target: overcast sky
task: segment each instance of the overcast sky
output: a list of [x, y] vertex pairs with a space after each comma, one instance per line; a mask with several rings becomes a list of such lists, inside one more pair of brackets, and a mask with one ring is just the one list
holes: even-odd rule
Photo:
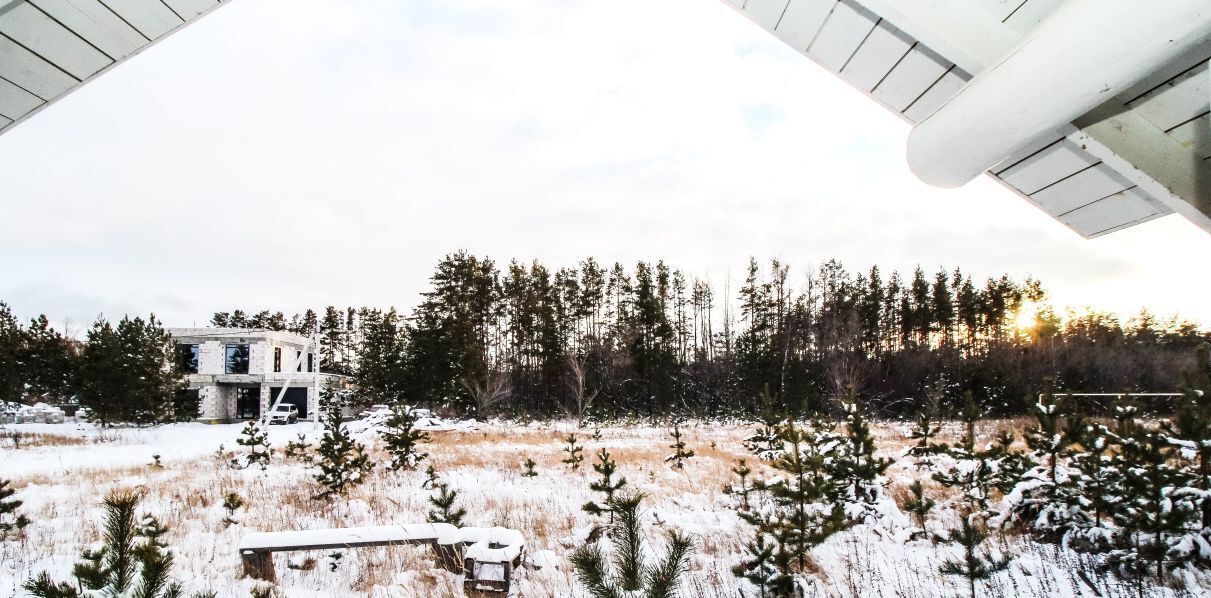
[[662, 259], [699, 277], [739, 276], [749, 255], [782, 258], [798, 270], [837, 257], [853, 269], [961, 268], [974, 274], [1040, 278], [1057, 305], [1089, 305], [1130, 314], [1142, 306], [1211, 323], [1211, 284], [1201, 260], [1211, 253], [1211, 237], [1175, 215], [1088, 242], [987, 177], [958, 190], [933, 189], [914, 179], [904, 161], [908, 125], [716, 0], [533, 0], [231, 0], [228, 5], [130, 60], [0, 137], [0, 296], [23, 318], [39, 313], [83, 327], [97, 316], [156, 312], [168, 325], [204, 324], [214, 310], [271, 308], [289, 312], [326, 304], [412, 307], [439, 257], [460, 248], [504, 262], [514, 257], [564, 266], [591, 254], [603, 262]]

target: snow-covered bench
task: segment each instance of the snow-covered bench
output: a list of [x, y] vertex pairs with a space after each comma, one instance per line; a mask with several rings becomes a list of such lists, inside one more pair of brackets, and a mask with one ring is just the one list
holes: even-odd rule
[[239, 548], [245, 574], [254, 578], [272, 581], [276, 578], [271, 555], [276, 552], [386, 546], [408, 544], [424, 544], [431, 546], [438, 567], [464, 575], [464, 589], [472, 591], [508, 592], [513, 570], [520, 565], [524, 554], [525, 541], [520, 531], [504, 528], [457, 527], [443, 523], [369, 527], [250, 533], [242, 538]]

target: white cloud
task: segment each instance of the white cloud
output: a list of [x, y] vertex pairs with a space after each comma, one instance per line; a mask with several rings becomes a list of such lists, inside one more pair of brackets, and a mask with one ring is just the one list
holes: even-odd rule
[[1211, 238], [1176, 217], [1087, 242], [988, 179], [951, 192], [926, 187], [910, 175], [902, 157], [907, 125], [717, 2], [695, 0], [523, 3], [504, 1], [366, 2], [241, 0], [217, 11], [0, 137], [0, 264], [0, 294], [20, 311], [88, 321], [102, 309], [158, 310], [171, 323], [190, 323], [217, 309], [270, 307], [291, 310], [327, 303], [411, 306], [439, 256], [462, 247], [504, 262], [513, 257], [567, 264], [590, 254], [606, 262], [656, 259], [720, 279], [751, 256], [779, 256], [800, 268], [835, 256], [855, 268], [959, 267], [978, 275], [1037, 275], [1060, 301], [1130, 311], [1143, 304], [1211, 321], [1210, 283], [1188, 271], [1183, 256], [1206, 255]]

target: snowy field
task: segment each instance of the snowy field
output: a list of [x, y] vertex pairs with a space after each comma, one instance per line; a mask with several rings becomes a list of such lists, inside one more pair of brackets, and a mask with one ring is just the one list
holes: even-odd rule
[[[34, 520], [23, 538], [0, 543], [0, 597], [24, 595], [20, 583], [43, 569], [66, 581], [81, 550], [100, 541], [100, 500], [111, 490], [137, 488], [146, 494], [141, 507], [171, 528], [166, 538], [176, 556], [175, 576], [189, 590], [211, 590], [221, 597], [246, 597], [258, 582], [240, 577], [239, 538], [248, 532], [422, 523], [429, 506], [423, 470], [395, 473], [379, 469], [346, 499], [327, 502], [310, 499], [318, 490], [305, 463], [276, 454], [268, 470], [231, 468], [217, 449], [233, 450], [242, 425], [183, 424], [149, 429], [106, 429], [68, 423], [64, 425], [12, 424], [0, 430], [0, 477], [12, 479], [25, 514]], [[752, 428], [744, 425], [690, 424], [683, 430], [688, 444], [698, 454], [680, 471], [664, 464], [670, 442], [665, 428], [634, 426], [603, 427], [600, 440], [570, 424], [482, 424], [474, 431], [435, 432], [427, 449], [438, 472], [459, 494], [459, 505], [467, 510], [466, 525], [517, 528], [528, 538], [527, 553], [553, 557], [551, 566], [517, 571], [516, 596], [582, 596], [567, 559], [584, 542], [597, 520], [579, 507], [595, 497], [588, 489], [594, 452], [605, 446], [632, 487], [648, 494], [645, 519], [651, 548], [663, 552], [663, 530], [678, 529], [696, 538], [696, 548], [681, 596], [758, 596], [754, 589], [731, 575], [752, 533], [734, 511], [734, 499], [721, 492], [738, 457], [753, 462], [741, 443]], [[920, 597], [967, 596], [966, 581], [937, 573], [940, 563], [961, 549], [924, 540], [909, 540], [907, 530], [893, 522], [873, 528], [862, 526], [834, 536], [813, 551], [817, 595], [847, 597]], [[279, 589], [287, 596], [459, 596], [456, 578], [435, 567], [427, 548], [401, 547], [348, 550], [336, 560], [327, 551], [275, 555]], [[1009, 570], [980, 585], [981, 595], [1010, 597], [1137, 596], [1135, 589], [1095, 571], [1080, 555], [1005, 533], [992, 541], [1015, 559]], [[929, 478], [902, 458], [889, 471], [889, 495], [901, 501], [911, 480]], [[877, 428], [881, 449], [887, 456], [902, 457], [908, 425], [886, 424]], [[303, 433], [314, 441], [321, 435], [310, 423], [271, 427], [270, 441], [276, 450]], [[562, 462], [563, 437], [574, 431], [584, 446], [585, 464], [574, 474]], [[1186, 579], [1186, 589], [1149, 588], [1148, 596], [1209, 596], [1211, 585], [1206, 579]], [[380, 464], [387, 461], [372, 431], [359, 421], [349, 424]], [[229, 491], [239, 494], [247, 504], [229, 525], [222, 500]], [[943, 505], [929, 523], [938, 529], [950, 523], [955, 514]], [[526, 458], [536, 460], [538, 477], [520, 476]], [[932, 481], [926, 487], [942, 503], [946, 494]], [[989, 431], [1018, 422], [986, 422]], [[314, 566], [298, 568], [310, 557]]]

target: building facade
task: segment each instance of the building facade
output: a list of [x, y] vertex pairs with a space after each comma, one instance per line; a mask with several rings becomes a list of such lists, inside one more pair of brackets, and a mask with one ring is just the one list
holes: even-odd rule
[[186, 392], [197, 392], [199, 407], [199, 420], [210, 423], [228, 423], [261, 417], [280, 397], [282, 402], [297, 405], [300, 419], [311, 418], [317, 408], [316, 377], [321, 376], [320, 384], [327, 383], [339, 377], [319, 374], [315, 371], [318, 362], [310, 339], [300, 335], [279, 331], [230, 328], [169, 328], [168, 332], [175, 340], [177, 357], [188, 384]]

